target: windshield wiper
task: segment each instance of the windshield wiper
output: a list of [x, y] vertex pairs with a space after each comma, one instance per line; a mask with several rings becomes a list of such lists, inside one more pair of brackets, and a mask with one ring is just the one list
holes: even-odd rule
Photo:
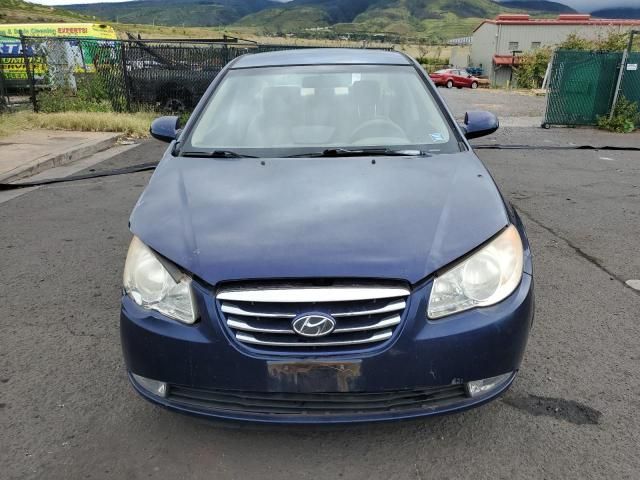
[[228, 150], [215, 150], [213, 151], [202, 152], [196, 151], [184, 151], [180, 153], [180, 156], [187, 157], [214, 158], [259, 158], [254, 156], [240, 154], [236, 152]]
[[288, 156], [288, 158], [300, 158], [307, 157], [311, 158], [330, 157], [344, 157], [367, 156], [420, 156], [427, 157], [432, 156], [427, 151], [409, 149], [399, 150], [384, 148], [349, 149], [339, 148], [330, 148], [319, 152], [315, 152], [292, 155]]

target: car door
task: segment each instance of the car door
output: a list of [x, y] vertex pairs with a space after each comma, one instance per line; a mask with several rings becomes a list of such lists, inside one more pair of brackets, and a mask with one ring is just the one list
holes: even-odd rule
[[470, 75], [466, 70], [459, 70], [460, 85], [464, 87], [471, 87], [473, 82], [473, 80]]
[[460, 70], [455, 69], [457, 70], [452, 70], [452, 73], [454, 81], [454, 85], [457, 87], [462, 87], [466, 86], [465, 79], [462, 75]]
[[453, 81], [454, 86], [458, 87], [459, 85], [459, 77], [458, 70], [454, 69], [450, 69], [448, 73], [448, 77]]

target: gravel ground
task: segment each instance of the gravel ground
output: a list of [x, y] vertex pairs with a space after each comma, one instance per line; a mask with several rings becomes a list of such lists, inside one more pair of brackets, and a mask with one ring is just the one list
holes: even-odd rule
[[[519, 378], [505, 397], [484, 407], [457, 415], [399, 423], [343, 428], [244, 428], [214, 425], [158, 409], [138, 397], [127, 384], [119, 345], [118, 316], [122, 265], [130, 236], [127, 227], [128, 215], [148, 179], [147, 172], [44, 187], [0, 204], [0, 306], [0, 454], [2, 479], [144, 478], [235, 479], [291, 478], [328, 479], [524, 478], [637, 479], [639, 470], [640, 409], [639, 293], [624, 285], [626, 280], [640, 277], [640, 154], [625, 152], [479, 150], [506, 197], [522, 213], [535, 254], [537, 317]], [[508, 128], [477, 143], [525, 143], [566, 145], [575, 142], [638, 145], [639, 135], [619, 136], [584, 130]], [[500, 109], [525, 117], [529, 107], [491, 92], [452, 91], [448, 100], [458, 116], [468, 104], [500, 103]], [[158, 159], [164, 145], [150, 141], [99, 165], [100, 170]]]
[[461, 121], [464, 117], [464, 112], [475, 110], [486, 110], [495, 113], [500, 119], [503, 126], [522, 127], [538, 127], [542, 124], [546, 103], [546, 97], [523, 93], [516, 91], [481, 89], [473, 91], [466, 89], [452, 89], [440, 88], [439, 91], [445, 99], [456, 117]]

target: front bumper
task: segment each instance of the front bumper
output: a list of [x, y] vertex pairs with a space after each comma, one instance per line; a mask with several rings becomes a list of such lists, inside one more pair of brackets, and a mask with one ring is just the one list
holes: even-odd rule
[[[199, 322], [190, 326], [166, 319], [156, 312], [142, 309], [127, 297], [123, 298], [121, 316], [121, 336], [126, 365], [134, 388], [148, 400], [176, 411], [217, 419], [243, 420], [266, 423], [349, 423], [400, 419], [461, 411], [487, 402], [503, 393], [511, 384], [521, 363], [534, 313], [533, 279], [526, 273], [519, 287], [510, 297], [496, 306], [464, 312], [436, 321], [427, 321], [425, 312], [432, 282], [416, 288], [411, 295], [396, 335], [383, 345], [348, 353], [316, 355], [312, 358], [291, 352], [265, 353], [241, 345], [230, 337], [215, 299], [209, 289], [193, 284], [201, 317]], [[470, 381], [503, 376], [501, 381], [486, 393], [471, 397], [466, 386]], [[167, 396], [154, 395], [130, 374], [167, 383]], [[308, 408], [320, 404], [332, 406], [326, 409]], [[378, 402], [372, 407], [371, 398]]]

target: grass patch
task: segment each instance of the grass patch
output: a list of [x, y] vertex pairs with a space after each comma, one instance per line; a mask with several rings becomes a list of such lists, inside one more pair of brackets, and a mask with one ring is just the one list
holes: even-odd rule
[[23, 130], [38, 129], [102, 132], [114, 132], [133, 137], [142, 138], [148, 136], [149, 127], [153, 119], [157, 117], [156, 113], [151, 112], [129, 113], [101, 112], [65, 112], [47, 113], [18, 112], [0, 115], [0, 135], [6, 136]]

